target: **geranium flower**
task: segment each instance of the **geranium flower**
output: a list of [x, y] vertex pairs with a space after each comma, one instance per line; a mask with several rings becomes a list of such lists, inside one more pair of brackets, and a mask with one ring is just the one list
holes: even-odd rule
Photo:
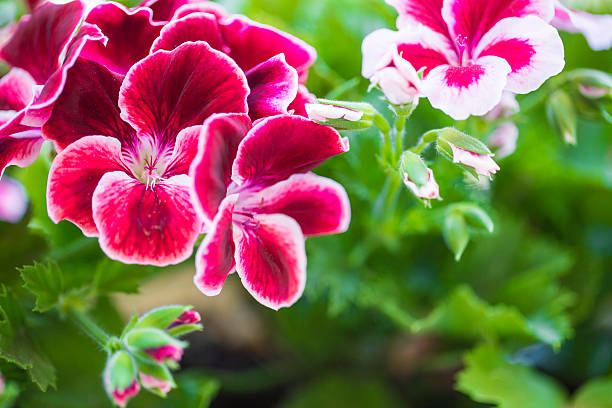
[[23, 17], [0, 48], [0, 59], [13, 66], [12, 70], [0, 80], [0, 177], [8, 165], [16, 165], [24, 167], [32, 163], [38, 155], [43, 141], [41, 136], [40, 127], [49, 116], [54, 102], [63, 88], [67, 71], [72, 66], [84, 44], [90, 40], [103, 40], [103, 36], [96, 27], [87, 24], [81, 25], [85, 10], [83, 3], [76, 1], [65, 5], [46, 3], [38, 7], [34, 13]]
[[606, 50], [612, 47], [612, 15], [602, 15], [592, 14], [582, 11], [572, 9], [565, 6], [559, 1], [555, 0], [555, 14], [551, 24], [561, 30], [573, 33], [582, 33], [585, 37], [589, 45], [595, 51]]
[[[291, 110], [304, 115], [304, 104], [313, 100], [303, 85], [308, 69], [317, 57], [314, 49], [302, 41], [272, 27], [256, 23], [241, 16], [230, 16], [219, 6], [209, 2], [201, 2], [196, 4], [185, 4], [177, 9], [170, 23], [154, 21], [152, 9], [145, 7], [129, 10], [117, 3], [104, 3], [93, 9], [86, 20], [90, 23], [95, 24], [109, 37], [108, 45], [90, 44], [83, 51], [83, 57], [97, 62], [118, 73], [125, 74], [130, 66], [148, 54], [161, 50], [171, 50], [185, 42], [196, 41], [205, 41], [212, 47], [229, 55], [245, 72], [251, 92], [248, 99], [250, 116], [254, 120], [262, 117], [285, 113]], [[174, 9], [179, 3], [164, 2], [169, 9]], [[160, 5], [163, 3], [155, 2], [151, 5]]]
[[159, 51], [132, 66], [125, 78], [92, 61], [79, 59], [69, 73], [64, 91], [56, 103], [52, 116], [43, 128], [44, 135], [54, 141], [60, 152], [51, 167], [47, 189], [48, 214], [55, 223], [65, 219], [77, 224], [86, 236], [98, 236], [101, 248], [111, 258], [127, 263], [165, 265], [180, 262], [192, 253], [194, 243], [200, 232], [201, 224], [190, 201], [188, 169], [196, 153], [201, 124], [210, 115], [221, 112], [246, 112], [247, 85], [243, 73], [231, 59], [202, 42], [185, 43], [172, 51]]
[[535, 90], [548, 78], [559, 73], [564, 65], [564, 54], [563, 45], [557, 31], [548, 23], [554, 15], [553, 0], [519, 0], [497, 1], [457, 0], [386, 0], [400, 12], [397, 32], [385, 29], [375, 31], [363, 41], [363, 75], [370, 79], [380, 70], [393, 65], [393, 56], [395, 51], [417, 71], [423, 70], [424, 79], [420, 89], [434, 106], [457, 120], [465, 119], [471, 115], [484, 115], [498, 103], [504, 90], [516, 93], [527, 93]]
[[211, 296], [219, 293], [229, 273], [236, 271], [245, 287], [257, 301], [273, 309], [292, 305], [303, 293], [306, 276], [305, 236], [339, 233], [347, 229], [350, 218], [350, 207], [344, 188], [333, 181], [308, 172], [331, 156], [347, 151], [348, 143], [333, 128], [319, 125], [299, 116], [277, 116], [261, 120], [252, 127], [247, 115], [217, 115], [204, 123], [198, 156], [194, 161], [190, 173], [193, 177], [196, 208], [208, 227], [208, 233], [197, 254], [195, 284], [205, 294]]

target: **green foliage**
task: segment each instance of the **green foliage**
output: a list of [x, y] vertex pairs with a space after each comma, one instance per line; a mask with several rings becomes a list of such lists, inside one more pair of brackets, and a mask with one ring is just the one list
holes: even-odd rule
[[335, 373], [326, 375], [299, 389], [291, 395], [281, 404], [279, 408], [308, 408], [312, 407], [325, 408], [347, 407], [362, 408], [376, 407], [381, 408], [398, 408], [402, 406], [391, 389], [379, 380], [358, 377], [349, 373]]
[[504, 359], [502, 352], [493, 345], [486, 344], [478, 347], [466, 355], [465, 360], [466, 368], [457, 376], [457, 389], [469, 395], [476, 401], [484, 403], [494, 404], [500, 408], [563, 408], [565, 403], [565, 396], [559, 385], [549, 378], [528, 367], [510, 363]]
[[32, 381], [38, 385], [42, 391], [46, 391], [49, 386], [56, 387], [56, 375], [54, 367], [47, 357], [41, 350], [34, 340], [36, 337], [27, 326], [24, 312], [15, 295], [4, 286], [0, 295], [0, 316], [2, 319], [0, 322], [0, 358], [17, 365], [27, 371]]
[[20, 271], [25, 287], [33, 293], [36, 297], [36, 302], [35, 311], [44, 312], [49, 310], [58, 304], [62, 295], [64, 294], [64, 278], [61, 270], [58, 265], [54, 263], [42, 264], [36, 262], [31, 266], [24, 266]]
[[571, 406], [573, 408], [612, 408], [612, 378], [596, 378], [583, 385], [576, 393], [573, 399]]

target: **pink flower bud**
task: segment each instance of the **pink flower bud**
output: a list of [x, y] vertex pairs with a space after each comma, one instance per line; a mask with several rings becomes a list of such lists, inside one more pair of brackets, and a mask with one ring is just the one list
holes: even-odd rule
[[490, 177], [491, 175], [496, 173], [501, 168], [493, 160], [489, 154], [481, 154], [462, 149], [449, 142], [453, 155], [453, 162], [462, 164], [469, 167], [472, 167], [478, 174]]
[[363, 117], [363, 112], [335, 105], [323, 104], [306, 104], [305, 108], [310, 119], [317, 122], [325, 122], [331, 119], [343, 119], [354, 122], [359, 120]]
[[128, 401], [128, 400], [132, 398], [138, 394], [140, 390], [140, 386], [136, 378], [129, 386], [122, 390], [116, 389], [112, 391], [112, 398], [114, 403], [120, 407], [125, 407]]
[[141, 372], [139, 375], [142, 386], [145, 388], [153, 390], [158, 390], [164, 394], [168, 393], [172, 388], [172, 383], [168, 381], [164, 380], [145, 374]]
[[515, 94], [508, 92], [504, 92], [500, 101], [490, 112], [486, 114], [485, 119], [492, 121], [502, 118], [507, 118], [519, 112], [520, 107], [516, 99]]
[[169, 359], [173, 360], [177, 362], [181, 360], [183, 354], [183, 350], [179, 347], [171, 345], [167, 345], [143, 350], [156, 361], [162, 364], [165, 360]]
[[409, 177], [407, 173], [404, 176], [404, 182], [407, 187], [412, 191], [414, 195], [420, 198], [428, 200], [435, 199], [440, 199], [439, 191], [439, 187], [434, 177], [432, 169], [427, 169], [428, 174], [428, 178], [426, 183], [420, 187], [415, 184]]
[[181, 325], [189, 324], [193, 324], [197, 323], [201, 321], [201, 315], [196, 311], [192, 310], [188, 310], [184, 312], [169, 325], [167, 329], [169, 329]]

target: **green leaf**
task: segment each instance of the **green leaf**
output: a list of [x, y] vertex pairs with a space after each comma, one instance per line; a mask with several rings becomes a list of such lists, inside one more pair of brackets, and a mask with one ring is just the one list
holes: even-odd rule
[[119, 292], [124, 293], [137, 293], [141, 281], [152, 273], [153, 267], [134, 265], [128, 265], [105, 258], [99, 262], [94, 273], [94, 286], [98, 294], [106, 294]]
[[459, 261], [469, 241], [469, 233], [466, 221], [462, 214], [457, 211], [451, 211], [446, 217], [443, 227], [443, 235], [446, 243], [450, 250], [454, 253], [456, 261]]
[[464, 360], [466, 367], [457, 377], [457, 389], [467, 394], [475, 401], [488, 404], [494, 404], [500, 408], [563, 408], [565, 403], [565, 395], [559, 385], [550, 378], [528, 367], [507, 362], [503, 357], [502, 352], [493, 345], [487, 344], [479, 346], [467, 354]]
[[578, 389], [574, 398], [573, 403], [569, 406], [572, 408], [612, 408], [612, 378], [609, 377], [605, 378], [597, 378], [588, 382]]
[[25, 266], [19, 269], [26, 288], [32, 292], [36, 297], [36, 302], [35, 311], [44, 312], [49, 310], [57, 305], [64, 290], [64, 278], [61, 270], [57, 264], [51, 262], [46, 264], [35, 263], [31, 266]]
[[26, 324], [25, 316], [22, 308], [13, 294], [3, 287], [0, 296], [0, 358], [17, 365], [27, 371], [32, 381], [37, 384], [42, 391], [46, 391], [49, 386], [55, 388], [56, 378], [55, 369], [45, 354], [43, 354], [37, 345], [33, 340], [33, 336], [29, 333]]

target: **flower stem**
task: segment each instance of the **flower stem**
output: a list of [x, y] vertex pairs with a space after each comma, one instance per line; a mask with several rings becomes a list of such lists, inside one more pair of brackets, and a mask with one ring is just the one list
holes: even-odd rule
[[396, 137], [396, 148], [394, 160], [399, 160], [403, 151], [404, 137], [404, 132], [405, 124], [408, 116], [402, 115], [398, 115], [395, 121]]
[[88, 316], [75, 308], [70, 308], [67, 312], [70, 317], [75, 324], [84, 332], [97, 342], [100, 346], [105, 347], [108, 343], [111, 337], [102, 329]]

